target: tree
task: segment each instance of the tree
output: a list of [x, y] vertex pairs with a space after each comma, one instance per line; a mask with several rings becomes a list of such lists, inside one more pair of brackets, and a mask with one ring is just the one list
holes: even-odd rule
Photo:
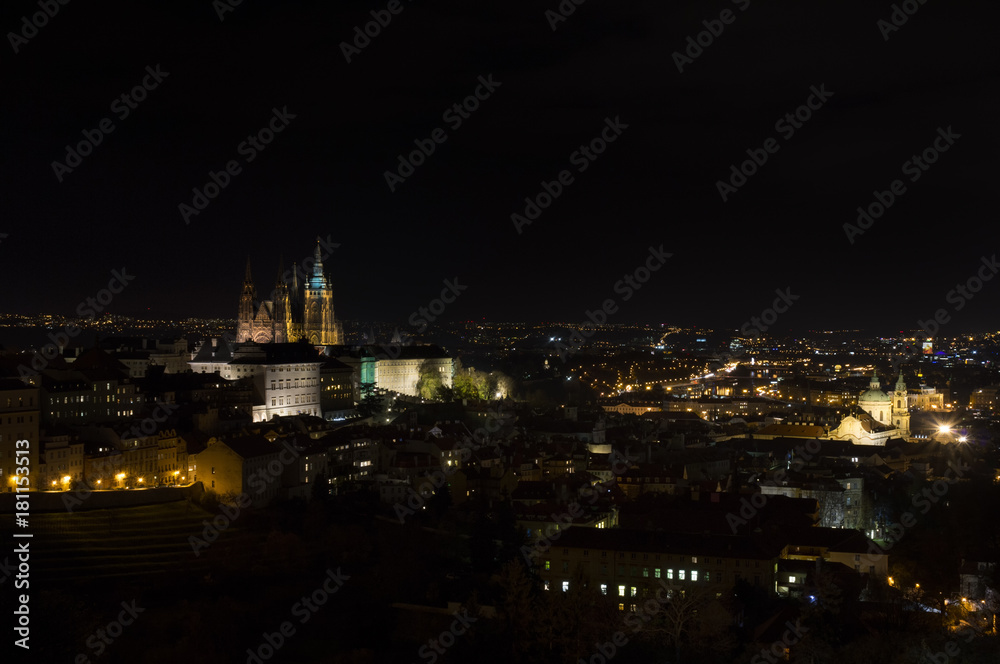
[[[678, 586], [665, 591], [669, 598], [642, 629], [641, 634], [644, 639], [674, 647], [674, 662], [681, 662], [682, 649], [688, 645], [694, 637], [703, 642], [721, 630], [718, 618], [721, 607], [712, 606], [718, 603], [714, 595], [714, 586], [704, 585]], [[705, 621], [702, 617], [707, 613], [711, 620]]]
[[369, 417], [383, 413], [385, 408], [384, 398], [375, 388], [374, 384], [368, 383], [362, 384], [361, 393], [361, 399], [357, 409], [362, 417]]
[[429, 360], [424, 360], [418, 369], [418, 379], [416, 385], [417, 392], [423, 399], [432, 399], [437, 398], [440, 389], [444, 387], [439, 369]]
[[503, 566], [498, 577], [501, 596], [497, 609], [497, 614], [502, 634], [507, 635], [510, 661], [517, 662], [531, 661], [538, 649], [538, 612], [532, 581], [526, 572], [523, 562], [514, 560]]

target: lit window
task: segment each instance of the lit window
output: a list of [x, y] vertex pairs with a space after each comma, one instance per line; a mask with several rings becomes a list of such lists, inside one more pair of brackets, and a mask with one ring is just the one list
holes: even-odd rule
[[683, 581], [684, 580], [685, 580], [686, 571], [684, 570], [679, 570], [678, 573], [678, 579]]
[[619, 587], [618, 585], [618, 593], [620, 597], [624, 597], [625, 595], [625, 591], [626, 587], [624, 585], [620, 585]]
[[569, 587], [569, 582], [567, 581], [563, 581], [562, 584], [562, 588], [563, 592], [564, 592], [568, 591]]
[[630, 595], [631, 597], [635, 597], [637, 594], [637, 588], [633, 586], [633, 587], [630, 588]]
[[696, 570], [692, 570], [691, 575], [691, 581], [696, 582], [698, 579], [698, 571]]
[[672, 580], [674, 578], [673, 571], [672, 569], [668, 569], [667, 572], [667, 578], [668, 580]]
[[545, 560], [544, 567], [545, 570], [549, 570], [550, 568], [550, 562], [549, 560]]
[[654, 571], [654, 577], [658, 579], [661, 578], [661, 569], [659, 568], [655, 568]]
[[796, 583], [796, 576], [792, 575], [790, 575], [789, 578], [789, 583]]
[[608, 585], [606, 584], [601, 584], [601, 586], [600, 586], [602, 594], [607, 595]]

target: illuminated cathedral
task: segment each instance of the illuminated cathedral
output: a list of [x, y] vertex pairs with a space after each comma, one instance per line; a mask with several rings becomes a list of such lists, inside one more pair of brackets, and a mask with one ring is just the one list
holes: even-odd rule
[[853, 444], [872, 445], [885, 445], [890, 438], [909, 438], [910, 416], [908, 405], [907, 389], [901, 370], [891, 397], [881, 390], [877, 375], [874, 371], [868, 388], [858, 399], [858, 412], [844, 418], [838, 427], [830, 432], [828, 437], [837, 440], [850, 440]]
[[330, 281], [324, 273], [320, 247], [318, 242], [313, 256], [311, 270], [305, 270], [304, 284], [299, 284], [298, 269], [290, 270], [291, 274], [285, 273], [281, 267], [270, 299], [258, 300], [251, 274], [249, 258], [239, 303], [236, 337], [236, 342], [277, 343], [295, 342], [303, 339], [314, 345], [339, 345], [343, 343], [342, 324], [335, 318]]

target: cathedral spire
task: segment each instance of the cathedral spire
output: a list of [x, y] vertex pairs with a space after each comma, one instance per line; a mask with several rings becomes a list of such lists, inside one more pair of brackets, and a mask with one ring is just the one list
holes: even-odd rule
[[252, 283], [251, 269], [250, 258], [248, 254], [247, 259], [245, 281], [247, 283]]
[[323, 276], [323, 268], [321, 248], [321, 238], [317, 236], [317, 243], [314, 251], [314, 255], [313, 276]]

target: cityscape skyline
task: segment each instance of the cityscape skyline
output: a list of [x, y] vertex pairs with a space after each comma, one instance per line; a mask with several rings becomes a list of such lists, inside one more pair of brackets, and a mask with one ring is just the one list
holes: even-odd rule
[[12, 0], [0, 6], [3, 156], [0, 171], [0, 483], [0, 594], [16, 661], [432, 663], [522, 664], [837, 662], [843, 664], [996, 663], [1000, 596], [1000, 261], [995, 232], [1000, 58], [995, 36], [1000, 4], [910, 0], [767, 3], [760, 0], [500, 3], [396, 0], [181, 0], [165, 3]]

